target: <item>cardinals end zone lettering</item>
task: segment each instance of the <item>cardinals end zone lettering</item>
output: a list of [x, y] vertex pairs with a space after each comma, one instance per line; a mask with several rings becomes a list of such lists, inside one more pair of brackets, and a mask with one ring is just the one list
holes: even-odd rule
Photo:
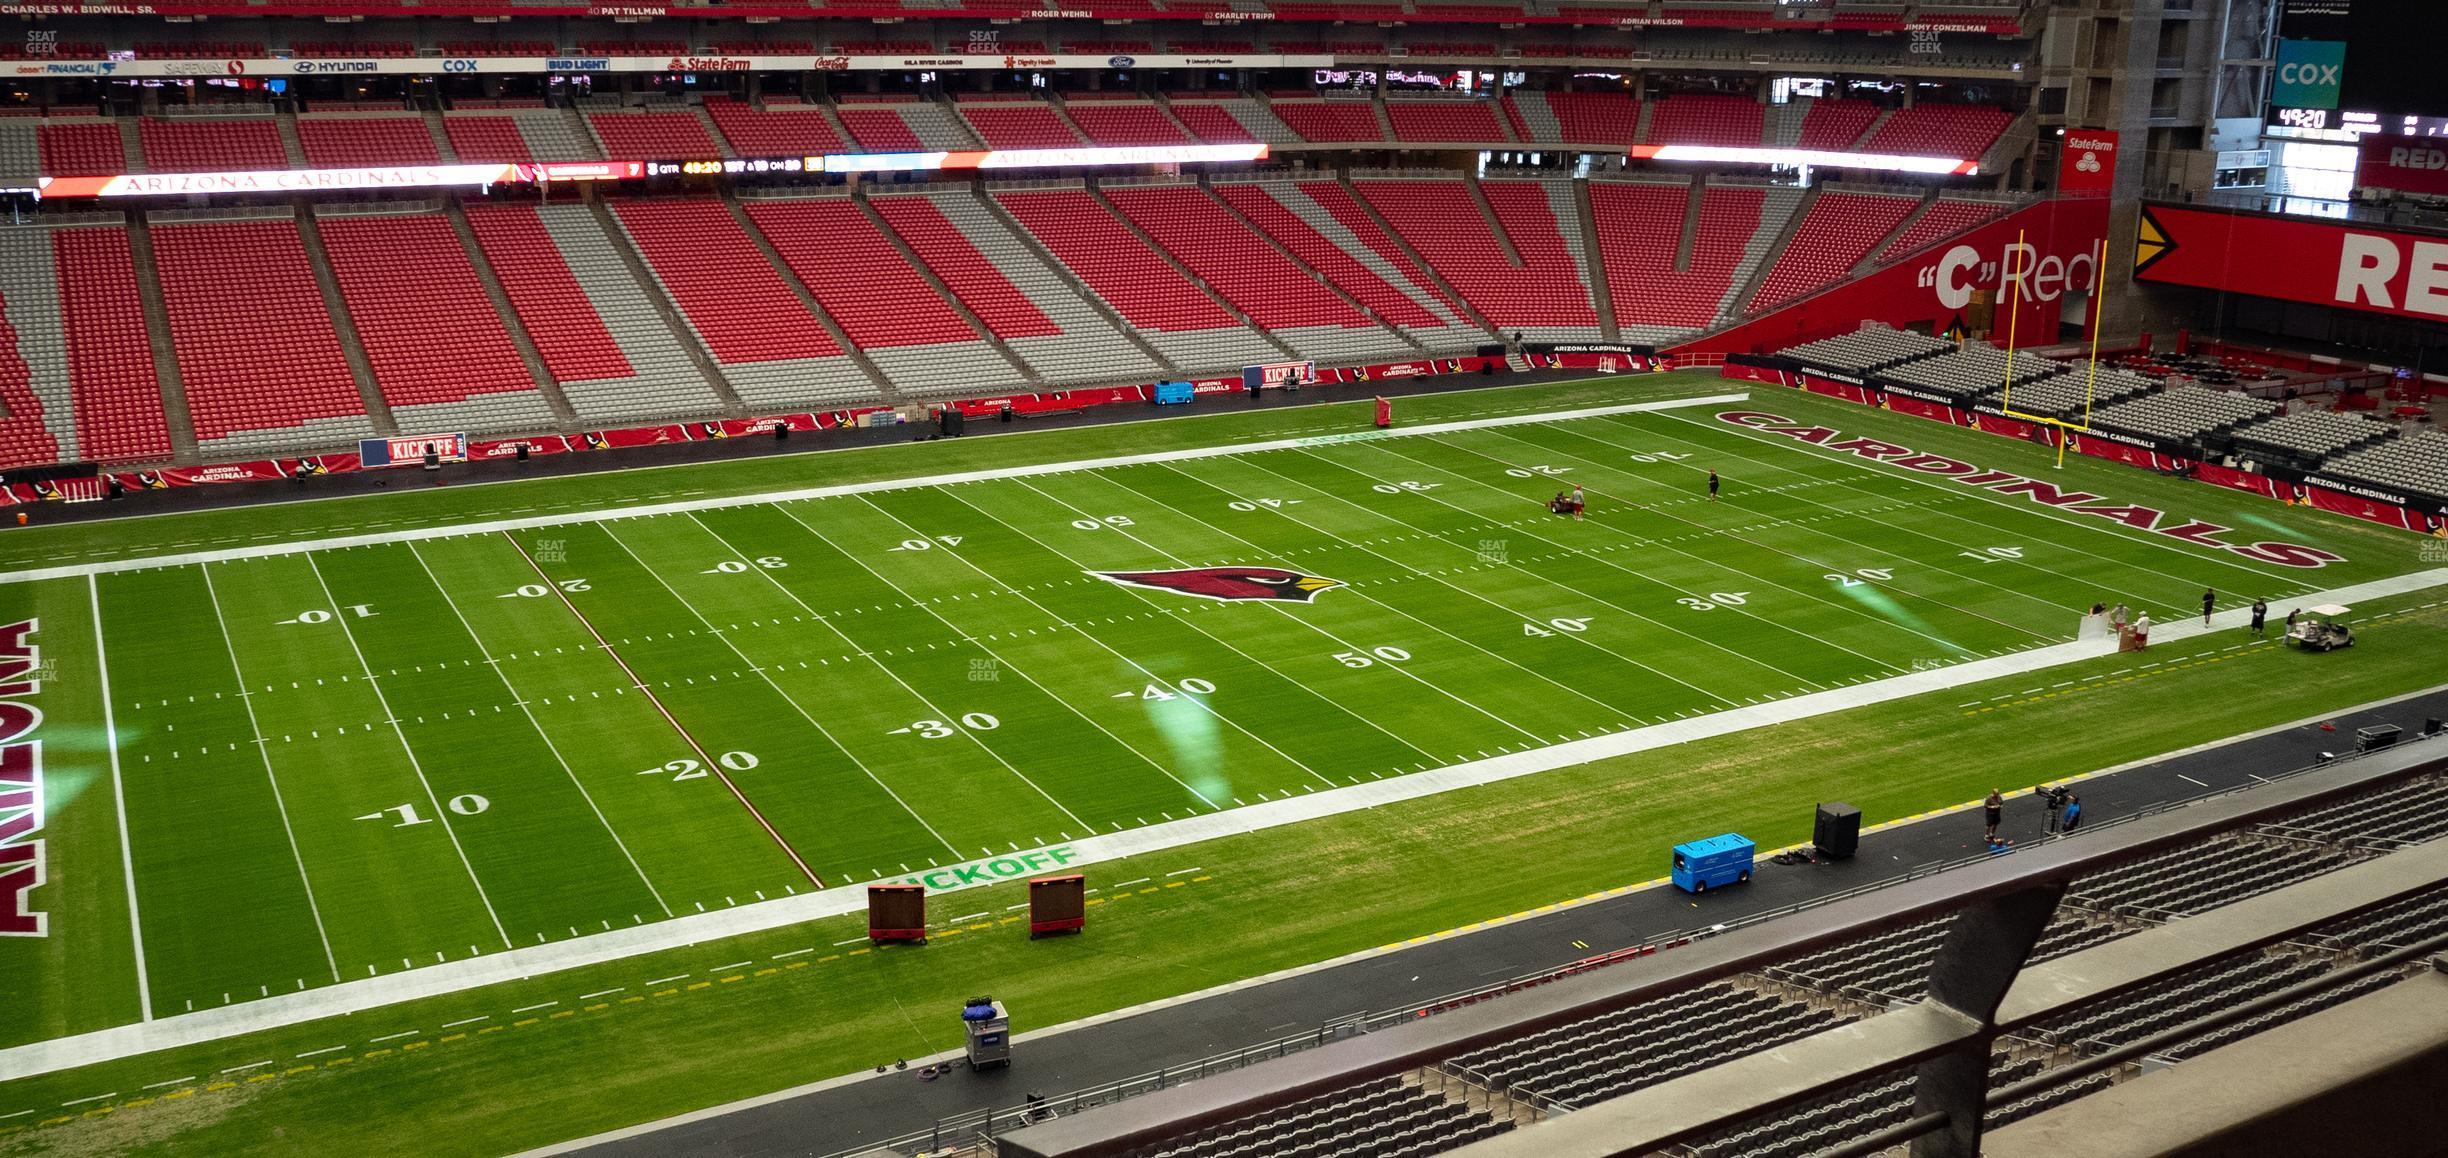
[[1279, 568], [1256, 566], [1227, 566], [1149, 571], [1091, 571], [1087, 573], [1122, 586], [1159, 589], [1196, 597], [1225, 601], [1256, 600], [1279, 600], [1308, 603], [1320, 592], [1344, 585], [1342, 581], [1313, 576]]
[[1968, 486], [2024, 497], [2027, 501], [2077, 514], [2099, 517], [2201, 547], [2231, 552], [2254, 561], [2308, 569], [2342, 561], [2345, 557], [2317, 548], [2279, 542], [2231, 543], [2218, 537], [2232, 528], [2197, 520], [2171, 519], [2166, 512], [2147, 507], [2112, 503], [2093, 493], [2064, 490], [2048, 482], [1983, 468], [1965, 462], [1867, 438], [1844, 438], [1834, 428], [1796, 423], [1789, 418], [1760, 412], [1730, 411], [1717, 414], [1719, 421], [1789, 438]]
[[32, 737], [43, 717], [30, 701], [40, 690], [40, 649], [33, 641], [40, 621], [31, 619], [0, 627], [0, 936], [47, 936], [47, 915], [29, 909], [30, 893], [45, 882], [44, 841], [37, 836], [44, 824], [41, 743]]

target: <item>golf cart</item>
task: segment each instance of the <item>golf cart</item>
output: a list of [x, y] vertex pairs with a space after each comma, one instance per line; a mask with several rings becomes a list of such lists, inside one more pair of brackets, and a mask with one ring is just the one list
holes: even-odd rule
[[2354, 641], [2351, 628], [2344, 619], [2352, 610], [2342, 605], [2328, 604], [2309, 609], [2287, 633], [2286, 638], [2300, 650], [2325, 652], [2352, 645]]

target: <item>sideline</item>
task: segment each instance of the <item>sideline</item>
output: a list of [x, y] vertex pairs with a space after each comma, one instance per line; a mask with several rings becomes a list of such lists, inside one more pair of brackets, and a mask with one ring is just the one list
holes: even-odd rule
[[1220, 457], [1363, 440], [1423, 436], [1471, 430], [1747, 402], [1751, 396], [1746, 392], [1667, 399], [1560, 411], [1459, 420], [1339, 434], [1309, 436], [883, 480], [498, 520], [453, 524], [244, 547], [0, 572], [0, 584], [17, 583], [389, 544], [816, 499]]
[[[2106, 641], [2090, 640], [2051, 645], [1485, 759], [1172, 821], [929, 871], [946, 892], [1033, 875], [1053, 866], [1073, 868], [1332, 816], [1587, 763], [1918, 696], [2111, 654]], [[860, 911], [865, 905], [864, 889], [836, 888], [501, 953], [0, 1050], [0, 1082], [327, 1018]], [[2448, 586], [2448, 568], [2433, 569], [2303, 596], [2305, 602], [2357, 602]], [[2162, 644], [2240, 629], [2249, 621], [2248, 608], [2219, 612], [2208, 627], [2192, 619], [2156, 627], [2153, 640]]]

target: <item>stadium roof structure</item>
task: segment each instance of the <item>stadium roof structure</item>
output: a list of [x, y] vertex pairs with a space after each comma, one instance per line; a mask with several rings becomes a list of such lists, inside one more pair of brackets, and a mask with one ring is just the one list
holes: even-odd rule
[[[1868, 1080], [1914, 1074], [1912, 1116], [1823, 1153], [1862, 1156], [1911, 1143], [1916, 1156], [1982, 1153], [1982, 1112], [2150, 1055], [2179, 1039], [2281, 1010], [2311, 995], [2440, 954], [2448, 936], [2434, 935], [2370, 956], [2304, 984], [2221, 1006], [2204, 1017], [2084, 1056], [2020, 1082], [1990, 1089], [1991, 1045], [1997, 1036], [2328, 924], [2448, 884], [2448, 841], [2416, 845], [2036, 965], [2026, 959], [2076, 878], [2448, 768], [2448, 744], [2416, 742], [2317, 767], [2286, 779], [2145, 815], [2093, 835], [1995, 857], [1700, 940], [1630, 967], [1583, 972], [1533, 989], [1002, 1135], [996, 1142], [1005, 1158], [1100, 1158], [1159, 1153], [1197, 1132], [1356, 1085], [1450, 1062], [1463, 1054], [1758, 970], [1795, 957], [1952, 913], [1956, 917], [1932, 966], [1926, 998], [1580, 1108], [1549, 1106], [1544, 1120], [1449, 1151], [1470, 1158], [1594, 1158], [1650, 1154], [1697, 1141]], [[2223, 1119], [2217, 1109], [2194, 1105], [2189, 1111], [2205, 1131]], [[2335, 1122], [2340, 1145], [2372, 1123]], [[2236, 1111], [2245, 1120], [2273, 1108], [2257, 1103]]]

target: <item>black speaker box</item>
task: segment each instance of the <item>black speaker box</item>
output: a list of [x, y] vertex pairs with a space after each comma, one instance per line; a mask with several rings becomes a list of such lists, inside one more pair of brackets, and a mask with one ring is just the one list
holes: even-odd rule
[[946, 436], [957, 436], [963, 433], [965, 416], [959, 409], [948, 407], [939, 412], [939, 425], [940, 433]]
[[1814, 846], [1822, 857], [1832, 860], [1850, 859], [1858, 849], [1861, 819], [1859, 810], [1847, 803], [1833, 802], [1818, 805], [1814, 830]]

